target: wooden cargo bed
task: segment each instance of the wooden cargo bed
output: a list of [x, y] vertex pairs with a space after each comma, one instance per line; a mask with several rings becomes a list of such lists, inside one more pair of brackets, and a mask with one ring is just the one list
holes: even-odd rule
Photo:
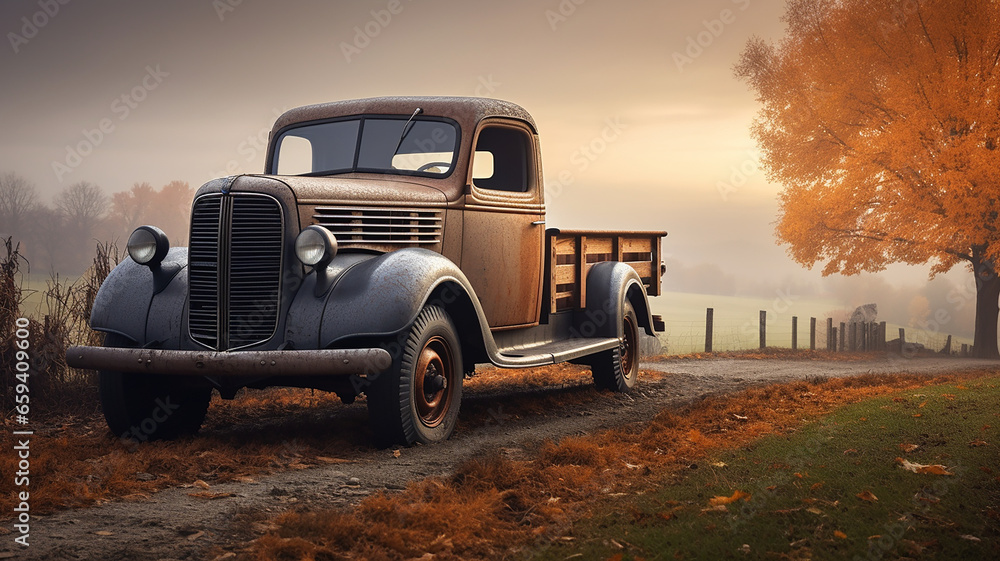
[[660, 231], [648, 232], [581, 231], [550, 229], [546, 231], [547, 277], [550, 312], [557, 312], [586, 307], [586, 278], [590, 268], [598, 263], [606, 261], [620, 261], [633, 267], [641, 278], [649, 296], [659, 295], [661, 288], [661, 239], [668, 234]]

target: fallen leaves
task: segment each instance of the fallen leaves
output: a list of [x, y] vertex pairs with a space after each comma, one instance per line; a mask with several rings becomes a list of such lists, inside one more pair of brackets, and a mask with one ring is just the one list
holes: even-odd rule
[[976, 542], [981, 542], [981, 539], [975, 536], [966, 534], [967, 535], [961, 535], [959, 536], [961, 539]]
[[910, 462], [902, 458], [897, 457], [896, 460], [904, 470], [911, 471], [912, 473], [951, 476], [955, 474], [951, 472], [944, 466], [939, 464], [927, 465]]
[[862, 500], [873, 503], [878, 501], [878, 498], [869, 490], [865, 490], [856, 494], [856, 498], [857, 497]]
[[969, 447], [979, 447], [986, 446], [989, 444], [985, 441], [980, 439], [978, 439], [969, 443]]
[[749, 501], [752, 495], [740, 490], [736, 490], [730, 497], [722, 496], [717, 496], [710, 499], [708, 504], [711, 506], [727, 505], [735, 502], [741, 499]]
[[907, 453], [913, 452], [919, 448], [919, 445], [913, 444], [904, 443], [897, 445], [902, 452]]
[[847, 534], [841, 531], [837, 530], [838, 531], [834, 531], [834, 536], [840, 539], [847, 539]]

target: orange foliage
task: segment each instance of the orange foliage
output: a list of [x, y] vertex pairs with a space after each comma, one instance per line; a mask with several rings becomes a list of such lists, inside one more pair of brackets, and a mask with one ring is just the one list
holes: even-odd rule
[[878, 271], [891, 262], [934, 263], [933, 273], [946, 271], [961, 261], [1000, 260], [1000, 232], [995, 228], [1000, 209], [1000, 115], [995, 104], [1000, 85], [1000, 4], [990, 0], [901, 2], [897, 0], [800, 0], [790, 3], [786, 17], [787, 36], [775, 47], [758, 38], [750, 40], [735, 71], [754, 88], [763, 107], [752, 132], [762, 146], [769, 177], [784, 184], [777, 235], [797, 261], [809, 265], [825, 259], [824, 273]]
[[146, 224], [157, 226], [167, 234], [173, 245], [186, 245], [191, 201], [195, 192], [186, 182], [172, 181], [158, 191], [148, 183], [135, 183], [129, 190], [114, 193], [111, 198], [111, 206], [107, 218], [115, 235], [128, 234], [138, 226]]

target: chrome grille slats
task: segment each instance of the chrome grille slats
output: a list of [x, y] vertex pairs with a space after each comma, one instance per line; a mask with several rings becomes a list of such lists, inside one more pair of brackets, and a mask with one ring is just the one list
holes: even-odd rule
[[213, 349], [217, 348], [218, 340], [218, 268], [219, 230], [221, 214], [221, 196], [201, 197], [193, 207], [189, 247], [189, 298], [188, 323], [190, 336], [196, 341]]
[[231, 247], [229, 305], [229, 348], [237, 348], [268, 340], [273, 333], [277, 323], [282, 257], [282, 214], [277, 202], [268, 197], [239, 195], [234, 195], [231, 231]]
[[315, 209], [313, 217], [317, 224], [324, 226], [336, 236], [339, 245], [343, 247], [356, 247], [376, 245], [409, 246], [432, 246], [441, 243], [442, 227], [442, 211], [437, 209], [417, 208], [386, 207], [320, 206]]
[[279, 203], [270, 196], [245, 193], [230, 195], [206, 195], [196, 201], [192, 215], [192, 228], [189, 255], [189, 332], [193, 340], [215, 350], [227, 350], [249, 346], [265, 341], [272, 336], [277, 326], [283, 249], [283, 216]]

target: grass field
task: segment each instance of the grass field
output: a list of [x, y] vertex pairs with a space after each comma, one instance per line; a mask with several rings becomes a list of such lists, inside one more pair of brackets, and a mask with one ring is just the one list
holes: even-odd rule
[[[704, 351], [706, 308], [714, 308], [714, 322], [713, 351], [751, 350], [759, 347], [759, 310], [767, 311], [767, 344], [774, 347], [791, 348], [793, 315], [798, 318], [798, 348], [809, 348], [810, 317], [817, 318], [817, 349], [825, 349], [826, 335], [826, 318], [833, 317], [835, 325], [849, 317], [854, 308], [847, 309], [843, 303], [832, 300], [798, 298], [777, 294], [773, 299], [667, 292], [651, 299], [652, 313], [662, 315], [666, 324], [666, 332], [660, 335], [668, 354], [685, 354]], [[941, 350], [945, 345], [948, 333], [937, 333], [913, 328], [890, 321], [897, 318], [878, 318], [887, 321], [887, 340], [898, 338], [898, 328], [905, 327], [907, 341], [919, 343], [932, 350]], [[962, 343], [972, 345], [972, 339], [955, 336], [952, 343], [953, 350], [960, 349]]]
[[[47, 308], [45, 300], [45, 293], [52, 278], [48, 274], [40, 273], [30, 273], [23, 276], [23, 294], [25, 298], [21, 308], [22, 314], [39, 318], [43, 318], [47, 313]], [[74, 284], [81, 277], [78, 275], [66, 276], [59, 275], [58, 279], [60, 283]]]
[[1000, 378], [993, 377], [908, 390], [848, 406], [791, 434], [769, 436], [748, 446], [709, 457], [645, 495], [630, 495], [594, 510], [603, 513], [577, 524], [571, 540], [543, 551], [538, 559], [859, 559], [935, 558], [940, 559], [996, 559], [1000, 554], [1000, 416], [995, 405], [1000, 401]]

